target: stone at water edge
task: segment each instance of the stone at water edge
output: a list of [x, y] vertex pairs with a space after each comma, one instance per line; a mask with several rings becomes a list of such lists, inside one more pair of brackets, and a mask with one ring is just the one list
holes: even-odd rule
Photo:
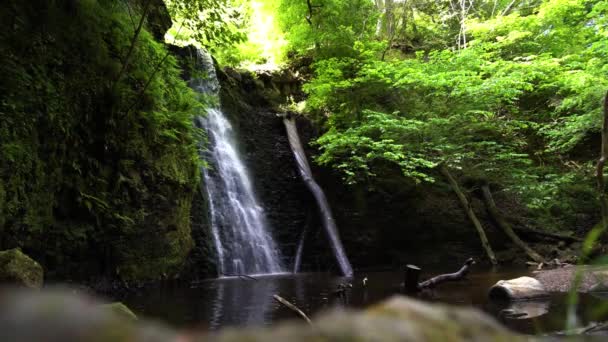
[[549, 294], [541, 283], [535, 278], [525, 276], [509, 280], [501, 280], [491, 287], [489, 291], [489, 296], [494, 299], [515, 300], [533, 299], [547, 297]]
[[38, 289], [42, 287], [44, 274], [41, 266], [37, 262], [26, 255], [18, 248], [13, 249], [0, 252], [0, 283], [23, 286]]

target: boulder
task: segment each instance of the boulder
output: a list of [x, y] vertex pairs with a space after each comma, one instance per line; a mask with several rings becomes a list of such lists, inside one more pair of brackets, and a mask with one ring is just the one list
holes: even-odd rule
[[75, 294], [72, 290], [64, 289], [44, 289], [40, 291], [33, 291], [29, 289], [11, 289], [0, 292], [0, 341], [28, 342], [33, 341], [82, 341], [111, 342], [144, 341], [157, 342], [178, 340], [178, 332], [158, 323], [125, 319], [123, 314], [119, 314], [103, 306], [96, 298], [81, 294]]
[[495, 285], [490, 288], [489, 293], [490, 298], [494, 299], [515, 300], [526, 300], [547, 297], [549, 294], [543, 285], [535, 278], [525, 276], [519, 278], [508, 280], [500, 280]]
[[144, 320], [132, 321], [100, 306], [95, 298], [75, 294], [65, 290], [39, 291], [13, 290], [0, 292], [0, 341], [207, 341], [229, 342], [234, 341], [288, 341], [293, 342], [316, 341], [453, 341], [505, 341], [514, 342], [528, 340], [524, 337], [513, 333], [504, 328], [493, 319], [476, 309], [461, 308], [440, 304], [431, 304], [404, 297], [395, 297], [364, 311], [352, 311], [336, 310], [322, 315], [313, 320], [311, 327], [301, 320], [281, 323], [265, 328], [229, 328], [213, 333], [193, 330], [177, 331], [160, 324]]
[[43, 269], [37, 262], [26, 255], [20, 250], [20, 249], [17, 248], [0, 252], [0, 283], [5, 283], [39, 289], [43, 284]]
[[311, 328], [301, 323], [285, 323], [265, 329], [224, 330], [205, 339], [222, 342], [251, 341], [288, 341], [293, 342], [316, 341], [503, 341], [515, 342], [527, 340], [523, 337], [510, 332], [484, 313], [475, 309], [454, 307], [448, 305], [427, 303], [406, 297], [396, 296], [365, 311], [359, 312], [348, 312], [338, 310], [324, 314], [314, 319]]

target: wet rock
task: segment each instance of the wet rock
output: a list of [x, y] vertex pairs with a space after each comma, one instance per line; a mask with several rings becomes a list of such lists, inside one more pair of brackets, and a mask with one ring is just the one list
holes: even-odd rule
[[544, 287], [543, 284], [536, 279], [531, 277], [522, 277], [514, 279], [498, 281], [495, 285], [490, 288], [489, 295], [491, 299], [516, 300], [523, 300], [546, 297], [550, 294], [547, 291]]
[[37, 262], [26, 255], [20, 250], [20, 249], [17, 248], [0, 252], [0, 283], [6, 283], [39, 289], [43, 284], [43, 269]]
[[225, 69], [224, 67], [224, 72], [225, 72], [227, 76], [232, 78], [236, 81], [238, 82], [242, 82], [242, 77], [240, 73], [236, 70], [235, 69], [230, 67], [226, 67]]
[[100, 309], [106, 310], [118, 316], [128, 320], [136, 320], [138, 319], [136, 315], [124, 304], [120, 302], [116, 302], [107, 304], [100, 305]]

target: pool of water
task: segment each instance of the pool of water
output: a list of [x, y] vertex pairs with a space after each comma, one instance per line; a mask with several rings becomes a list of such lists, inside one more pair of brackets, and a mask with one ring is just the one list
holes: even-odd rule
[[[400, 283], [404, 281], [402, 273], [397, 271], [360, 272], [350, 279], [340, 277], [327, 273], [308, 273], [267, 276], [256, 276], [254, 280], [246, 278], [236, 278], [213, 279], [187, 284], [165, 284], [142, 290], [122, 300], [141, 316], [168, 322], [173, 326], [213, 330], [229, 326], [263, 326], [287, 319], [298, 319], [295, 313], [274, 301], [273, 295], [277, 294], [292, 302], [309, 315], [334, 307], [364, 308], [400, 292]], [[418, 298], [428, 301], [448, 303], [475, 307], [490, 313], [505, 325], [521, 333], [534, 334], [563, 330], [565, 326], [567, 307], [567, 295], [557, 295], [543, 301], [508, 304], [491, 302], [487, 296], [488, 288], [499, 280], [515, 278], [527, 274], [525, 270], [473, 270], [466, 280], [443, 284], [433, 290], [419, 294]], [[608, 319], [608, 299], [581, 294], [576, 311], [579, 324]], [[353, 287], [342, 298], [333, 294], [340, 283], [352, 283]], [[433, 272], [428, 272], [428, 276], [445, 272], [439, 268]], [[362, 286], [362, 281], [365, 276], [368, 280], [366, 287]], [[523, 318], [520, 313], [528, 313]]]

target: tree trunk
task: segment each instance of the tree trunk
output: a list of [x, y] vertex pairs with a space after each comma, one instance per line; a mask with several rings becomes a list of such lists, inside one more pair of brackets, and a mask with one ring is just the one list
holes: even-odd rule
[[540, 263], [544, 261], [543, 257], [542, 257], [525, 243], [525, 242], [521, 240], [513, 230], [510, 224], [507, 222], [498, 209], [496, 205], [492, 195], [488, 184], [484, 184], [482, 187], [482, 192], [484, 201], [489, 212], [498, 225], [513, 242], [519, 247], [524, 250], [529, 257], [534, 261]]
[[601, 150], [600, 157], [597, 163], [596, 169], [597, 187], [601, 210], [601, 218], [602, 228], [604, 232], [608, 229], [608, 198], [605, 191], [604, 170], [605, 163], [608, 158], [608, 93], [607, 93], [604, 100], [604, 111], [603, 124], [601, 132]]
[[414, 265], [407, 265], [404, 274], [404, 288], [407, 293], [414, 293], [419, 290], [418, 285], [419, 278], [421, 270], [420, 268]]
[[384, 1], [382, 0], [375, 0], [375, 4], [379, 14], [378, 19], [376, 25], [376, 37], [380, 37], [382, 32], [383, 21], [384, 15]]
[[496, 258], [481, 224], [474, 212], [471, 206], [463, 192], [460, 189], [458, 184], [449, 171], [445, 165], [440, 165], [440, 171], [446, 178], [450, 184], [453, 190], [457, 195], [460, 201], [462, 206], [470, 220], [475, 227], [479, 235], [482, 245], [485, 250], [488, 257], [493, 265], [497, 264]]
[[513, 227], [514, 231], [518, 231], [520, 234], [529, 235], [535, 235], [542, 238], [560, 240], [570, 243], [577, 242], [583, 242], [583, 239], [579, 238], [575, 236], [571, 236], [562, 234], [548, 232], [527, 228], [521, 227]]

